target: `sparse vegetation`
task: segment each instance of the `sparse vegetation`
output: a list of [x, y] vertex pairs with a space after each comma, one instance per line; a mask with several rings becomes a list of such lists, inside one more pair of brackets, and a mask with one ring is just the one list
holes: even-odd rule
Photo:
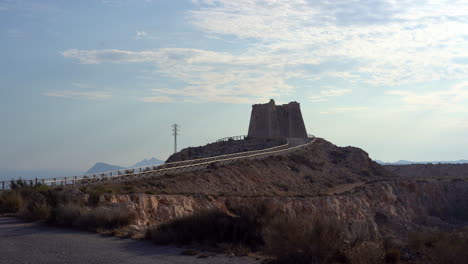
[[5, 191], [0, 193], [0, 213], [14, 213], [18, 211], [19, 209], [23, 207], [23, 200], [19, 192], [12, 190], [8, 190], [10, 191]]
[[452, 232], [435, 232], [421, 233], [423, 232], [409, 234], [409, 247], [422, 254], [421, 262], [456, 264], [461, 264], [468, 263], [468, 226], [463, 229]]
[[[231, 216], [217, 210], [211, 210], [198, 213], [194, 215], [177, 219], [150, 230], [147, 235], [157, 244], [194, 245], [201, 245], [236, 253], [236, 255], [244, 255], [250, 252], [260, 250], [276, 258], [270, 262], [275, 264], [292, 263], [382, 263], [384, 256], [383, 248], [377, 242], [365, 242], [359, 238], [352, 241], [347, 241], [344, 236], [344, 226], [334, 218], [319, 218], [313, 219], [302, 217], [293, 218], [280, 215], [274, 216], [260, 207], [259, 209], [234, 209], [236, 216]], [[367, 250], [374, 250], [370, 255]]]
[[277, 258], [276, 263], [312, 263], [316, 262], [321, 263], [330, 263], [334, 261], [341, 261], [346, 259], [344, 255], [345, 243], [344, 244], [343, 230], [336, 220], [330, 219], [288, 218], [290, 217], [276, 217], [264, 227], [263, 234], [266, 251]]
[[64, 226], [77, 227], [90, 230], [119, 228], [130, 224], [135, 218], [135, 214], [131, 209], [122, 207], [108, 208], [97, 206], [99, 203], [99, 197], [104, 193], [110, 193], [109, 189], [104, 187], [97, 187], [90, 194], [88, 200], [88, 208], [84, 203], [80, 197], [72, 192], [61, 187], [53, 188], [43, 185], [34, 185], [32, 186], [21, 181], [16, 181], [11, 183], [11, 190], [0, 193], [0, 213], [15, 213], [26, 221], [31, 221], [44, 220], [48, 222]]
[[230, 216], [217, 210], [209, 210], [185, 217], [177, 219], [157, 227], [148, 232], [148, 236], [157, 244], [168, 244], [187, 245], [195, 243], [213, 247], [223, 244], [228, 244], [234, 247], [242, 245], [252, 250], [257, 250], [262, 243], [261, 234], [261, 225], [258, 218], [246, 211], [242, 212], [237, 216]]

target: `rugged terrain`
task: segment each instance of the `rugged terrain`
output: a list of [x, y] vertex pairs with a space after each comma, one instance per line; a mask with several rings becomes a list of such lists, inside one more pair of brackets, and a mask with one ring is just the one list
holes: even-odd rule
[[[142, 192], [148, 191], [158, 194], [203, 194], [220, 196], [314, 196], [326, 194], [330, 189], [339, 185], [360, 183], [391, 179], [397, 177], [370, 159], [367, 153], [360, 149], [352, 147], [340, 148], [323, 139], [317, 138], [312, 144], [305, 148], [283, 156], [277, 156], [256, 160], [241, 160], [227, 166], [218, 166], [214, 164], [207, 169], [198, 171], [149, 179], [137, 180], [128, 184], [134, 192]], [[112, 184], [107, 186], [112, 189]]]
[[442, 179], [453, 178], [464, 178], [468, 177], [468, 164], [433, 164], [430, 163], [426, 164], [419, 164], [397, 165], [383, 165], [386, 169], [402, 177], [407, 178], [438, 178]]
[[[430, 252], [422, 258], [420, 253], [402, 246], [414, 232], [454, 231], [468, 224], [468, 177], [463, 165], [424, 165], [382, 166], [371, 160], [365, 151], [354, 147], [339, 147], [321, 138], [316, 138], [311, 144], [287, 154], [252, 160], [242, 160], [223, 166], [213, 164], [202, 170], [163, 176], [135, 179], [122, 183], [109, 183], [82, 186], [78, 189], [71, 187], [59, 187], [50, 189], [46, 186], [25, 186], [5, 196], [5, 201], [18, 201], [19, 212], [29, 218], [44, 219], [60, 225], [74, 226], [94, 230], [106, 229], [115, 234], [137, 238], [142, 238], [149, 235], [156, 240], [178, 239], [181, 228], [193, 228], [182, 232], [183, 236], [208, 227], [207, 234], [222, 241], [236, 241], [240, 234], [258, 234], [250, 240], [243, 240], [250, 250], [258, 250], [259, 246], [267, 249], [274, 245], [278, 239], [269, 239], [267, 234], [285, 236], [293, 243], [302, 237], [302, 249], [310, 250], [309, 257], [315, 258], [318, 251], [338, 257], [346, 255], [349, 263], [365, 263], [358, 260], [349, 261], [355, 256], [365, 257], [364, 251], [382, 252], [380, 245], [395, 240], [394, 246], [385, 249], [385, 253], [399, 260], [400, 254], [406, 254], [403, 260], [425, 262], [434, 251], [428, 246], [442, 248], [440, 252], [452, 247], [449, 237], [466, 236], [455, 232], [422, 243], [421, 252]], [[344, 245], [339, 249], [324, 249], [313, 241], [325, 242], [330, 235], [321, 236], [311, 228], [318, 219], [328, 224], [323, 230], [335, 235], [333, 245], [338, 241]], [[464, 243], [459, 244], [459, 260], [452, 263], [462, 263], [468, 256], [463, 253]], [[186, 238], [185, 243], [191, 243], [192, 239], [206, 242], [203, 231], [198, 238]], [[221, 229], [220, 233], [210, 234], [212, 225]], [[284, 252], [294, 255], [298, 249], [293, 247]], [[279, 232], [275, 225], [283, 226], [284, 233]], [[200, 148], [197, 153], [207, 153], [207, 149]], [[221, 151], [220, 144], [210, 146]], [[8, 205], [0, 201], [0, 209]], [[308, 229], [309, 235], [304, 236], [304, 228]], [[209, 213], [221, 211], [222, 215]], [[321, 261], [327, 258], [319, 255]], [[157, 229], [165, 226], [162, 232]]]
[[286, 140], [276, 139], [247, 139], [245, 140], [231, 140], [212, 143], [208, 144], [204, 146], [194, 147], [189, 147], [182, 150], [170, 156], [166, 161], [166, 163], [201, 158], [248, 151], [250, 151], [268, 148], [278, 146], [286, 143]]
[[362, 149], [351, 147], [338, 147], [323, 139], [316, 139], [314, 143], [307, 147], [291, 154], [250, 161], [241, 161], [225, 167], [214, 166], [204, 170], [127, 183], [131, 188], [130, 194], [124, 194], [126, 190], [112, 185], [106, 185], [114, 194], [102, 195], [100, 202], [109, 206], [127, 206], [133, 208], [138, 214], [138, 222], [134, 229], [143, 230], [152, 225], [164, 223], [176, 218], [192, 214], [203, 209], [218, 208], [229, 213], [230, 209], [241, 206], [264, 207], [276, 213], [284, 213], [290, 215], [305, 215], [312, 218], [325, 214], [335, 216], [348, 223], [347, 228], [350, 236], [365, 235], [370, 238], [384, 237], [389, 235], [402, 237], [409, 232], [434, 228], [446, 230], [459, 226], [468, 221], [468, 177], [457, 179], [438, 179], [429, 177], [425, 180], [413, 178], [408, 175], [400, 176], [371, 160]]

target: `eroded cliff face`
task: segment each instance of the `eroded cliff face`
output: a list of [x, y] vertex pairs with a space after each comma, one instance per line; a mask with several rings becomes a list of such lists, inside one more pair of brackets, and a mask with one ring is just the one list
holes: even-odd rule
[[106, 206], [122, 206], [132, 208], [138, 215], [136, 224], [142, 232], [148, 227], [161, 224], [179, 217], [190, 215], [199, 210], [217, 208], [228, 213], [230, 208], [236, 208], [248, 206], [264, 206], [270, 213], [313, 218], [324, 216], [334, 216], [345, 224], [350, 237], [360, 236], [364, 235], [371, 239], [391, 235], [399, 236], [409, 232], [433, 227], [448, 228], [464, 220], [468, 211], [468, 181], [406, 181], [391, 181], [368, 184], [357, 187], [342, 194], [316, 197], [215, 197], [208, 195], [149, 195], [143, 194], [121, 195], [109, 195], [101, 197], [101, 203]]

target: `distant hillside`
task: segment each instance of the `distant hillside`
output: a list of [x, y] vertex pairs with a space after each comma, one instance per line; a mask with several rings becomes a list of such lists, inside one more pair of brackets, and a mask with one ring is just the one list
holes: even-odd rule
[[87, 174], [100, 173], [109, 171], [113, 171], [123, 169], [125, 169], [125, 167], [104, 163], [98, 162], [100, 163], [97, 163], [87, 171], [84, 173]]
[[149, 159], [145, 159], [137, 163], [130, 167], [131, 168], [135, 168], [142, 167], [146, 166], [159, 165], [164, 163], [164, 161], [158, 159], [153, 157], [154, 158]]
[[468, 177], [468, 164], [434, 164], [428, 163], [426, 164], [416, 164], [394, 165], [383, 165], [386, 169], [400, 176], [409, 178], [414, 177], [425, 178], [423, 177], [434, 178], [461, 177]]
[[97, 163], [87, 171], [84, 173], [86, 174], [103, 173], [101, 172], [113, 171], [130, 168], [135, 168], [147, 166], [159, 165], [164, 163], [165, 162], [158, 159], [153, 157], [153, 158], [149, 159], [145, 159], [129, 167], [124, 167], [116, 165], [113, 165], [101, 162]]
[[400, 165], [419, 164], [463, 164], [468, 163], [468, 160], [447, 161], [415, 161], [401, 160], [394, 162], [385, 162], [378, 160], [376, 160], [376, 162], [382, 165]]

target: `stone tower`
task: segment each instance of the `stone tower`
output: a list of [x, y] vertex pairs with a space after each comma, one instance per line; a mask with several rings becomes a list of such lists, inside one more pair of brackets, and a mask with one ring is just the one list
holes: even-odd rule
[[276, 106], [275, 102], [272, 98], [269, 103], [263, 104], [256, 104], [252, 106], [251, 118], [249, 126], [248, 137], [253, 138], [307, 138], [307, 134], [301, 112], [299, 103], [295, 102], [291, 102], [287, 104]]

